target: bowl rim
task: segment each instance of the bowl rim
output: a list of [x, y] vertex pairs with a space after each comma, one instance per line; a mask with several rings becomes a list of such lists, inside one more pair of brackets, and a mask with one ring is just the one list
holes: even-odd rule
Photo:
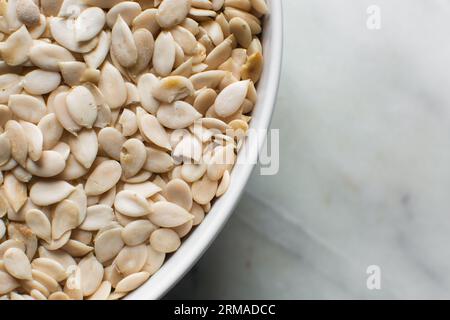
[[168, 259], [164, 263], [162, 267], [141, 286], [127, 295], [124, 299], [129, 300], [147, 300], [160, 299], [184, 277], [201, 257], [213, 242], [227, 222], [237, 205], [257, 160], [259, 152], [264, 144], [274, 109], [280, 81], [283, 49], [283, 17], [281, 0], [267, 0], [271, 13], [265, 18], [264, 24], [270, 23], [270, 34], [266, 37], [270, 38], [270, 47], [264, 47], [265, 56], [271, 56], [265, 63], [263, 73], [270, 76], [265, 85], [264, 99], [259, 100], [256, 107], [265, 111], [260, 114], [256, 125], [251, 123], [250, 127], [257, 129], [257, 145], [239, 166], [239, 175], [233, 174], [235, 170], [231, 173], [232, 182], [229, 189], [214, 205], [211, 212], [207, 214], [204, 220], [188, 238], [183, 241], [179, 249]]

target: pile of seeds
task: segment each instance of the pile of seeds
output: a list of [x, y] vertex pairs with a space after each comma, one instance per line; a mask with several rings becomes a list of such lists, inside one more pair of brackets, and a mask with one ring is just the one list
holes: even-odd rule
[[259, 80], [263, 65], [262, 48], [259, 38], [263, 16], [268, 12], [264, 0], [0, 0], [0, 299], [119, 299], [142, 284], [160, 268], [167, 255], [177, 250], [183, 237], [202, 221], [215, 199], [226, 192], [230, 181], [230, 173], [247, 131], [251, 113], [256, 101], [255, 83]]

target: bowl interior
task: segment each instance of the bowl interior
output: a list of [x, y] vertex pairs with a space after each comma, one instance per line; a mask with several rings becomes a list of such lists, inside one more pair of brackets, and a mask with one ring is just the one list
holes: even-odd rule
[[237, 163], [231, 173], [231, 181], [228, 191], [215, 202], [211, 210], [200, 225], [183, 242], [181, 246], [164, 264], [159, 271], [150, 278], [144, 285], [127, 295], [125, 299], [159, 299], [178, 282], [200, 257], [216, 237], [230, 216], [241, 195], [257, 159], [257, 155], [264, 141], [273, 111], [280, 77], [282, 50], [282, 13], [281, 0], [267, 0], [270, 10], [269, 14], [264, 21], [262, 40], [264, 55], [264, 70], [257, 87], [258, 95], [258, 101], [252, 114], [252, 120], [249, 125], [254, 136], [246, 141], [246, 152], [238, 152]]

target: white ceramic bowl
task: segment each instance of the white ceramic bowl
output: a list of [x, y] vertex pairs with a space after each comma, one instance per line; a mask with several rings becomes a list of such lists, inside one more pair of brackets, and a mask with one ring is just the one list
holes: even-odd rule
[[257, 87], [258, 95], [258, 101], [253, 113], [250, 128], [256, 129], [257, 137], [257, 148], [250, 148], [251, 152], [240, 153], [237, 160], [240, 164], [235, 166], [231, 174], [231, 183], [226, 194], [216, 201], [212, 208], [203, 221], [182, 244], [175, 254], [167, 260], [159, 271], [155, 274], [142, 286], [128, 295], [125, 299], [158, 299], [164, 296], [192, 267], [214, 240], [232, 213], [244, 189], [256, 161], [258, 152], [263, 144], [272, 115], [278, 88], [281, 68], [282, 50], [282, 9], [281, 0], [267, 0], [271, 12], [266, 18], [264, 22], [262, 42], [263, 46], [265, 63], [263, 73]]

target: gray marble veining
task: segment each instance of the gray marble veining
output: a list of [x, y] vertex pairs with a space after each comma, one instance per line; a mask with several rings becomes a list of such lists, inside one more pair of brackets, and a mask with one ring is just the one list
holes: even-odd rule
[[[450, 298], [450, 113], [450, 2], [443, 0], [344, 0], [283, 0], [285, 16], [285, 51], [281, 87], [272, 127], [280, 129], [280, 172], [274, 176], [261, 176], [256, 168], [234, 216], [217, 240], [188, 276], [169, 294], [168, 298], [344, 298]], [[366, 286], [366, 267], [377, 264], [381, 269], [381, 290], [368, 290]], [[378, 5], [381, 10], [381, 30], [369, 30], [366, 25], [367, 17], [366, 9], [371, 5]]]

